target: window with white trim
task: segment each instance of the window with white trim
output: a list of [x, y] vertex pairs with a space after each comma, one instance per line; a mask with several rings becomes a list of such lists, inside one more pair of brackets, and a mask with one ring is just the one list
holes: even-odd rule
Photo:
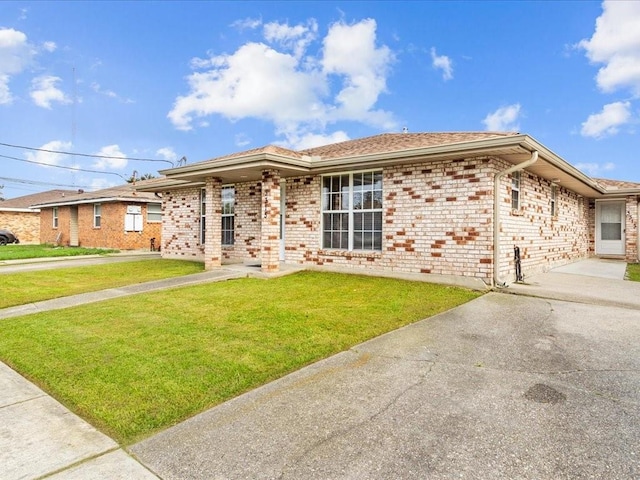
[[99, 228], [101, 225], [101, 204], [97, 203], [95, 204], [94, 205], [94, 220], [93, 224], [94, 228]]
[[383, 195], [381, 171], [370, 171], [336, 175], [324, 176], [322, 182], [322, 212], [323, 229], [322, 248], [327, 249], [360, 250], [382, 250], [382, 203]]
[[520, 210], [520, 195], [521, 175], [521, 171], [514, 171], [511, 176], [512, 185], [511, 194], [511, 206], [512, 210]]
[[161, 222], [162, 218], [162, 204], [150, 203], [147, 206], [147, 222]]
[[58, 207], [53, 207], [52, 217], [53, 217], [52, 223], [52, 227], [55, 229], [59, 228], [58, 227], [59, 222], [58, 211]]
[[234, 186], [230, 186], [226, 187], [223, 187], [221, 192], [222, 198], [222, 245], [229, 246], [234, 245], [234, 213], [235, 191]]
[[550, 202], [551, 210], [551, 215], [552, 217], [556, 217], [558, 213], [557, 210], [557, 186], [552, 184], [551, 189], [551, 204]]
[[200, 244], [203, 245], [205, 244], [206, 234], [206, 189], [202, 187], [200, 194]]

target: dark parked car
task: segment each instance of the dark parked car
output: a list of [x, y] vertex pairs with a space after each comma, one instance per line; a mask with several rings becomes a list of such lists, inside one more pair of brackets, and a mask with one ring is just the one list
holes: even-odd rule
[[0, 246], [5, 245], [9, 243], [14, 243], [18, 244], [19, 240], [13, 233], [8, 230], [4, 229], [0, 229]]

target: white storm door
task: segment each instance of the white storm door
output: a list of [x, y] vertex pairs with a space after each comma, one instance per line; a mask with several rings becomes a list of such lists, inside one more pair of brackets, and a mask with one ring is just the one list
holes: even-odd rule
[[596, 255], [625, 255], [625, 202], [596, 202]]

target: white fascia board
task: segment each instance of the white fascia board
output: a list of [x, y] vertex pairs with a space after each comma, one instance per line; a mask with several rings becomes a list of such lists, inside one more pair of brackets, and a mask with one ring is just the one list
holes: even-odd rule
[[33, 208], [47, 208], [63, 206], [86, 204], [105, 203], [117, 202], [130, 203], [162, 203], [160, 198], [159, 200], [147, 199], [125, 198], [119, 197], [107, 197], [103, 198], [99, 198], [60, 202], [51, 203], [34, 205]]

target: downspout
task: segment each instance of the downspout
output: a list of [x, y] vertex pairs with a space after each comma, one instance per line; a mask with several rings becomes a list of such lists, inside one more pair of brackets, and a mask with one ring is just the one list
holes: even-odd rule
[[530, 159], [526, 161], [513, 166], [501, 172], [496, 173], [494, 179], [494, 206], [493, 211], [494, 215], [493, 222], [493, 286], [503, 287], [507, 285], [499, 279], [499, 259], [500, 253], [499, 242], [501, 225], [500, 208], [500, 191], [501, 181], [504, 176], [526, 168], [535, 163], [538, 159], [538, 151], [533, 150]]

